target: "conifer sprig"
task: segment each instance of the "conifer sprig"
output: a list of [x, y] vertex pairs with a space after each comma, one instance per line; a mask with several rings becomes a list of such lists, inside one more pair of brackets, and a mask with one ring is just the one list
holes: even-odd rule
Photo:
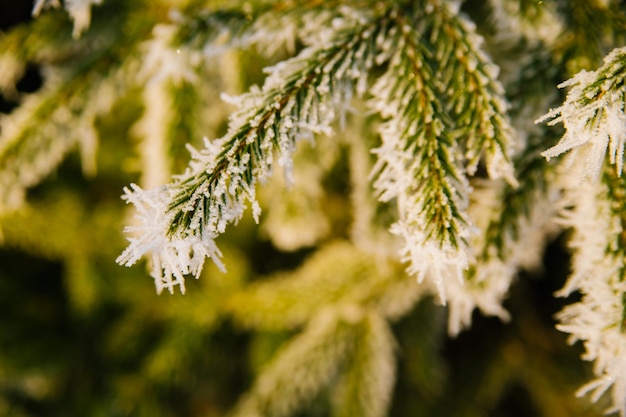
[[[422, 279], [428, 275], [437, 286], [442, 302], [446, 302], [446, 280], [455, 278], [461, 282], [463, 272], [468, 266], [467, 240], [470, 228], [466, 212], [469, 192], [467, 173], [473, 174], [481, 158], [485, 159], [491, 178], [503, 177], [515, 184], [510, 157], [512, 141], [512, 131], [504, 114], [506, 108], [502, 88], [495, 78], [497, 74], [494, 66], [480, 50], [481, 39], [450, 4], [437, 1], [421, 1], [395, 16], [398, 31], [393, 33], [394, 52], [390, 56], [388, 69], [377, 81], [372, 90], [372, 107], [387, 119], [381, 130], [383, 145], [374, 151], [379, 158], [374, 168], [375, 186], [382, 201], [397, 200], [400, 220], [392, 227], [392, 232], [404, 237], [403, 259], [410, 262], [408, 271]], [[460, 94], [467, 85], [472, 94]], [[441, 80], [434, 74], [443, 75]]]
[[[449, 135], [452, 125], [449, 117], [444, 110], [444, 104], [433, 88], [434, 71], [428, 66], [423, 47], [415, 42], [417, 35], [409, 25], [404, 24], [393, 39], [397, 51], [390, 59], [389, 69], [377, 81], [372, 90], [374, 98], [371, 106], [389, 120], [381, 127], [382, 146], [375, 150], [378, 159], [372, 173], [376, 175], [375, 186], [382, 202], [397, 198], [401, 217], [421, 216], [426, 240], [433, 240], [455, 248], [461, 245], [463, 224], [459, 208], [459, 199], [464, 199], [457, 189], [463, 174], [454, 162], [454, 142]], [[405, 219], [410, 222], [418, 221], [416, 218]], [[405, 74], [404, 78], [396, 75]], [[418, 209], [411, 210], [418, 204]]]
[[[174, 213], [169, 230], [170, 234], [180, 233], [192, 226], [223, 232], [226, 224], [240, 217], [243, 203], [247, 200], [253, 204], [255, 215], [259, 213], [255, 201], [254, 189], [257, 182], [263, 183], [271, 173], [274, 148], [279, 152], [279, 164], [285, 167], [289, 179], [291, 159], [295, 143], [299, 140], [320, 133], [329, 133], [335, 116], [335, 107], [346, 106], [352, 94], [353, 82], [360, 84], [359, 91], [363, 92], [367, 66], [371, 66], [374, 50], [367, 40], [366, 27], [350, 26], [345, 30], [337, 33], [330, 46], [311, 47], [292, 60], [285, 61], [268, 70], [270, 75], [262, 90], [253, 91], [232, 101], [240, 107], [230, 121], [229, 134], [209, 145], [210, 151], [195, 153], [197, 163], [204, 164], [204, 169], [197, 172], [190, 171], [179, 178], [172, 188], [177, 190], [168, 209]], [[201, 213], [200, 207], [212, 214], [202, 220], [193, 217]], [[246, 196], [239, 196], [241, 190]]]
[[483, 40], [475, 31], [475, 24], [444, 3], [435, 5], [432, 15], [432, 27], [427, 27], [426, 31], [437, 67], [441, 69], [439, 73], [443, 90], [448, 98], [447, 110], [454, 119], [456, 130], [453, 136], [456, 142], [462, 144], [468, 174], [474, 175], [481, 159], [484, 158], [488, 173], [491, 178], [505, 178], [512, 186], [517, 184], [510, 159], [513, 145], [513, 132], [506, 114], [508, 106], [504, 94], [504, 89], [497, 78], [499, 70], [481, 49]]
[[[386, 30], [388, 19], [383, 15], [370, 16], [348, 9], [349, 13], [333, 20], [333, 27], [319, 33], [315, 42], [295, 57], [266, 70], [269, 75], [262, 89], [255, 89], [239, 97], [226, 99], [237, 105], [238, 109], [230, 119], [228, 133], [220, 139], [206, 142], [206, 148], [201, 151], [192, 150], [193, 158], [188, 171], [162, 190], [165, 214], [159, 217], [165, 224], [146, 226], [151, 230], [159, 227], [169, 242], [161, 253], [166, 259], [188, 259], [192, 254], [182, 252], [194, 250], [185, 242], [191, 240], [213, 247], [212, 239], [224, 232], [227, 225], [240, 219], [248, 203], [252, 205], [253, 215], [257, 220], [260, 213], [255, 187], [269, 178], [276, 153], [279, 165], [284, 166], [287, 183], [291, 182], [292, 155], [298, 140], [312, 138], [314, 134], [329, 133], [337, 113], [345, 112], [355, 89], [358, 95], [365, 92], [368, 69], [373, 66], [378, 46], [372, 39], [385, 39], [379, 32]], [[130, 265], [147, 251], [152, 251], [151, 245], [139, 238], [118, 258], [118, 262]], [[172, 274], [177, 275], [175, 282], [180, 284], [182, 275], [190, 272], [189, 268], [177, 261], [179, 271], [153, 269], [153, 276], [171, 290]], [[127, 191], [127, 199], [141, 205], [143, 191], [137, 187]], [[205, 253], [218, 254], [212, 248]], [[152, 257], [156, 259], [162, 257], [156, 252]]]
[[626, 415], [626, 362], [623, 358], [626, 351], [626, 338], [623, 326], [626, 308], [626, 290], [624, 278], [624, 197], [626, 188], [621, 177], [626, 137], [626, 117], [624, 113], [626, 98], [626, 48], [617, 48], [607, 55], [602, 66], [594, 71], [582, 71], [558, 87], [571, 87], [564, 104], [543, 116], [538, 122], [549, 120], [549, 124], [563, 123], [566, 132], [557, 144], [542, 154], [548, 159], [569, 151], [567, 162], [569, 173], [561, 173], [564, 195], [560, 222], [574, 231], [568, 245], [573, 250], [572, 272], [565, 286], [558, 294], [564, 297], [578, 291], [582, 296], [580, 301], [564, 308], [558, 315], [560, 323], [556, 328], [570, 334], [570, 342], [582, 341], [585, 347], [584, 359], [594, 362], [594, 372], [597, 377], [579, 390], [578, 395], [589, 393], [594, 402], [610, 391], [611, 406], [606, 412]]
[[[619, 209], [623, 207], [623, 198], [612, 200], [618, 194], [623, 194], [624, 186], [622, 178], [618, 178], [613, 170], [607, 167], [602, 181], [594, 182], [587, 181], [566, 190], [565, 197], [570, 204], [562, 213], [561, 222], [574, 230], [568, 246], [573, 250], [572, 272], [565, 285], [557, 295], [567, 296], [575, 292], [582, 294], [580, 301], [565, 307], [557, 316], [559, 320], [558, 329], [569, 334], [570, 344], [581, 340], [585, 348], [583, 359], [593, 362], [593, 370], [597, 378], [586, 384], [578, 392], [579, 397], [590, 392], [592, 401], [596, 401], [607, 392], [611, 393], [611, 406], [606, 413], [619, 412], [621, 416], [626, 415], [626, 359], [626, 335], [624, 331], [624, 320], [626, 285], [624, 279], [624, 247], [619, 245], [623, 237], [623, 213]], [[608, 186], [617, 186], [617, 191], [608, 191]]]
[[542, 153], [548, 159], [571, 150], [571, 163], [582, 165], [582, 175], [596, 181], [600, 178], [608, 149], [610, 163], [616, 164], [617, 172], [621, 174], [624, 162], [624, 148], [626, 141], [626, 119], [624, 115], [624, 108], [626, 101], [626, 46], [614, 50], [605, 57], [603, 65], [595, 71], [581, 71], [569, 80], [559, 85], [560, 88], [571, 87], [563, 105], [552, 110], [536, 121], [547, 122], [551, 125], [562, 123], [566, 131], [559, 143]]

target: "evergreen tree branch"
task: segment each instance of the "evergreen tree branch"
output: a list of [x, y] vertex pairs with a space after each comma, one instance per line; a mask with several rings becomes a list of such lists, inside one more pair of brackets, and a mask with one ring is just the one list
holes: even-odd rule
[[[437, 284], [443, 302], [445, 298], [442, 273], [436, 269], [451, 267], [460, 271], [465, 267], [462, 253], [467, 230], [461, 207], [465, 199], [462, 175], [458, 166], [452, 162], [454, 144], [448, 133], [451, 126], [448, 115], [444, 112], [445, 106], [434, 87], [434, 73], [424, 47], [417, 43], [421, 33], [416, 33], [410, 24], [401, 22], [389, 42], [395, 45], [387, 72], [378, 79], [371, 91], [375, 98], [371, 106], [388, 119], [381, 129], [382, 145], [375, 150], [378, 160], [372, 171], [376, 178], [374, 185], [382, 202], [396, 198], [401, 219], [390, 230], [406, 239], [407, 245], [403, 250], [403, 259], [410, 261], [409, 272], [423, 279], [426, 272], [422, 268], [432, 263]], [[396, 74], [407, 74], [401, 78]], [[440, 247], [444, 255], [440, 257]]]
[[585, 348], [582, 358], [594, 362], [593, 370], [597, 378], [579, 389], [578, 395], [591, 394], [592, 401], [597, 401], [606, 392], [610, 390], [611, 406], [607, 413], [619, 412], [623, 417], [626, 413], [624, 399], [626, 395], [626, 338], [624, 333], [625, 301], [626, 289], [624, 285], [624, 248], [623, 243], [624, 227], [623, 196], [626, 189], [623, 178], [618, 178], [612, 169], [607, 168], [603, 180], [595, 183], [588, 182], [567, 189], [566, 196], [571, 205], [562, 214], [562, 223], [573, 228], [573, 235], [568, 244], [573, 250], [572, 272], [566, 284], [557, 295], [566, 296], [578, 290], [582, 296], [581, 301], [566, 307], [557, 315], [559, 320], [558, 329], [570, 334], [569, 342], [582, 341]]
[[504, 178], [513, 186], [517, 185], [510, 158], [513, 144], [513, 132], [506, 114], [508, 105], [504, 95], [504, 90], [497, 78], [499, 70], [482, 50], [483, 39], [476, 33], [475, 24], [444, 4], [435, 4], [433, 14], [432, 27], [427, 27], [426, 31], [437, 65], [441, 70], [441, 87], [447, 98], [447, 110], [454, 119], [457, 131], [453, 136], [457, 142], [464, 145], [467, 172], [470, 176], [475, 174], [480, 158], [484, 157], [488, 173], [491, 178]]
[[[204, 244], [212, 255], [218, 256], [212, 239], [224, 232], [227, 224], [238, 221], [242, 215], [247, 203], [251, 203], [254, 217], [258, 219], [260, 208], [256, 199], [255, 184], [265, 182], [271, 174], [275, 149], [279, 155], [279, 164], [285, 168], [287, 183], [291, 182], [291, 158], [298, 140], [320, 133], [330, 133], [330, 124], [335, 118], [335, 110], [344, 111], [355, 87], [358, 94], [364, 93], [367, 71], [373, 64], [377, 46], [372, 40], [385, 26], [386, 18], [380, 16], [372, 18], [350, 10], [351, 15], [335, 20], [335, 27], [321, 32], [317, 43], [302, 51], [299, 55], [268, 70], [270, 74], [262, 90], [254, 90], [234, 100], [240, 109], [230, 118], [228, 134], [218, 140], [207, 142], [204, 151], [193, 151], [193, 160], [188, 171], [159, 192], [161, 197], [150, 198], [152, 203], [158, 201], [166, 206], [153, 208], [166, 212], [158, 219], [164, 223], [144, 226], [166, 236], [158, 240], [166, 246], [160, 251], [146, 239], [131, 240], [131, 246], [117, 259], [120, 264], [131, 265], [145, 253], [151, 250], [155, 264], [162, 265], [160, 259], [179, 269], [162, 271], [160, 267], [153, 267], [153, 276], [164, 285], [157, 284], [157, 288], [172, 288], [172, 272], [177, 276], [175, 283], [182, 284], [182, 276], [191, 271], [185, 264], [172, 259], [190, 259], [191, 246], [186, 241], [197, 242], [196, 253]], [[126, 190], [127, 198], [138, 206], [145, 200], [142, 189]]]
[[570, 163], [581, 165], [582, 175], [596, 181], [601, 175], [605, 157], [608, 149], [610, 163], [615, 164], [618, 174], [622, 173], [624, 146], [626, 139], [626, 127], [624, 111], [626, 100], [626, 47], [614, 49], [604, 60], [604, 64], [594, 72], [581, 71], [571, 79], [559, 85], [560, 88], [571, 87], [566, 99], [562, 106], [552, 110], [536, 121], [539, 122], [548, 121], [550, 125], [562, 122], [566, 132], [559, 143], [542, 154], [549, 159], [571, 150]]
[[[481, 156], [486, 156], [488, 171], [492, 177], [503, 176], [515, 184], [510, 161], [511, 129], [504, 115], [505, 107], [502, 87], [495, 79], [496, 71], [480, 49], [480, 40], [469, 23], [465, 21], [445, 2], [425, 1], [411, 7], [396, 16], [398, 32], [393, 34], [394, 50], [386, 73], [379, 77], [372, 91], [375, 98], [371, 106], [388, 120], [381, 130], [383, 145], [375, 151], [379, 158], [373, 172], [376, 177], [375, 186], [382, 202], [397, 199], [401, 220], [391, 227], [393, 232], [404, 237], [403, 259], [410, 262], [409, 271], [421, 280], [428, 276], [437, 286], [441, 301], [445, 304], [447, 281], [455, 278], [461, 282], [463, 271], [468, 266], [467, 249], [469, 226], [466, 211], [469, 192], [466, 171], [474, 171]], [[473, 94], [458, 94], [455, 89], [462, 91], [467, 82]], [[443, 74], [443, 83], [433, 74]]]

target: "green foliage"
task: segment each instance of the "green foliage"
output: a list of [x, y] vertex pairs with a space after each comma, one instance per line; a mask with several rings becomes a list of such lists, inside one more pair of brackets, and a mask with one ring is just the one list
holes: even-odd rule
[[[556, 2], [523, 0], [305, 1], [104, 0], [87, 2], [89, 27], [70, 3], [40, 2], [50, 8], [0, 32], [0, 91], [6, 111], [0, 121], [0, 415], [15, 416], [397, 416], [599, 416], [611, 401], [595, 404], [576, 398], [573, 392], [598, 371], [579, 361], [580, 346], [569, 346], [552, 319], [565, 303], [549, 296], [563, 286], [569, 272], [562, 238], [543, 250], [551, 239], [572, 235], [573, 269], [598, 270], [597, 265], [581, 259], [583, 231], [561, 218], [571, 233], [550, 222], [569, 196], [571, 219], [580, 209], [562, 166], [547, 162], [540, 153], [558, 146], [559, 128], [533, 125], [538, 116], [555, 107], [547, 117], [563, 122], [571, 101], [581, 108], [604, 103], [585, 126], [600, 130], [610, 123], [606, 102], [620, 121], [623, 112], [624, 65], [623, 50], [601, 59], [626, 42], [624, 1], [574, 0]], [[626, 224], [619, 133], [615, 130], [609, 161], [600, 158], [601, 175], [590, 212], [608, 213], [600, 253], [610, 255], [619, 276], [607, 278], [602, 294], [623, 285]], [[134, 237], [149, 259], [130, 269], [114, 263], [124, 248], [124, 226], [157, 234], [172, 250], [159, 258], [155, 242]], [[160, 223], [150, 230], [119, 197], [130, 182], [162, 199], [151, 206], [132, 190], [125, 197], [145, 212], [164, 206]], [[579, 75], [564, 102], [555, 86], [585, 67], [595, 78], [589, 84]], [[585, 301], [595, 295], [578, 271], [560, 295], [579, 291]], [[186, 281], [186, 294], [156, 296], [148, 274], [156, 278], [158, 291]], [[559, 329], [575, 328], [576, 306], [559, 312]], [[612, 291], [622, 297], [617, 335], [623, 337], [625, 292]], [[127, 250], [120, 260], [129, 265], [144, 255]], [[188, 251], [178, 249], [188, 238], [197, 239]], [[33, 72], [41, 79], [29, 86], [23, 85]], [[215, 251], [202, 252], [208, 240], [216, 242]], [[196, 264], [177, 269], [161, 262]], [[10, 6], [0, 1], [0, 16]], [[511, 321], [506, 324], [477, 312]], [[217, 261], [203, 266], [205, 255]]]

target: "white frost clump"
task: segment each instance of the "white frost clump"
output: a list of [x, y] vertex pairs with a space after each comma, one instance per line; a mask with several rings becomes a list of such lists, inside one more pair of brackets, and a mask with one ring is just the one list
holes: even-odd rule
[[191, 274], [198, 278], [202, 270], [206, 257], [211, 258], [220, 269], [225, 270], [221, 260], [221, 254], [214, 241], [214, 236], [209, 233], [194, 234], [180, 238], [176, 236], [168, 237], [168, 230], [171, 216], [168, 212], [169, 193], [166, 187], [154, 188], [146, 191], [136, 185], [132, 184], [131, 189], [125, 188], [125, 194], [124, 199], [136, 207], [139, 224], [127, 227], [124, 232], [132, 234], [136, 233], [137, 237], [129, 237], [130, 244], [126, 249], [115, 261], [129, 267], [147, 254], [151, 263], [151, 275], [155, 280], [157, 293], [161, 293], [164, 288], [173, 294], [174, 286], [179, 285], [181, 292], [185, 293], [184, 275]]
[[437, 242], [427, 238], [422, 228], [404, 221], [400, 221], [393, 224], [390, 230], [393, 234], [403, 237], [404, 245], [400, 251], [401, 261], [408, 262], [407, 273], [416, 276], [420, 284], [426, 276], [435, 286], [439, 295], [441, 304], [446, 305], [450, 286], [463, 285], [463, 275], [468, 266], [468, 260], [466, 251], [451, 247], [443, 247]]

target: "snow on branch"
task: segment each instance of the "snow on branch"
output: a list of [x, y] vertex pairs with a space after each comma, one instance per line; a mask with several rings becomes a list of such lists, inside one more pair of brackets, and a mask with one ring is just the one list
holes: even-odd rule
[[[144, 237], [132, 238], [129, 246], [117, 260], [119, 264], [132, 265], [146, 253], [153, 259], [152, 274], [157, 281], [157, 291], [182, 283], [180, 276], [191, 272], [197, 277], [199, 272], [177, 261], [181, 259], [193, 259], [197, 252], [209, 254], [215, 261], [214, 238], [225, 231], [226, 226], [240, 219], [248, 204], [252, 206], [253, 216], [257, 221], [260, 211], [255, 189], [257, 183], [265, 183], [270, 176], [276, 152], [279, 164], [284, 168], [287, 183], [292, 182], [291, 173], [292, 155], [299, 139], [312, 139], [315, 134], [329, 134], [337, 113], [345, 112], [355, 89], [358, 94], [364, 94], [367, 80], [367, 69], [374, 65], [375, 53], [379, 46], [370, 40], [386, 27], [386, 16], [368, 16], [350, 9], [344, 9], [344, 14], [332, 20], [332, 26], [320, 31], [315, 43], [310, 45], [295, 57], [266, 70], [269, 74], [262, 89], [252, 88], [250, 92], [238, 97], [223, 97], [239, 108], [229, 119], [228, 133], [220, 139], [206, 142], [206, 148], [200, 151], [192, 150], [193, 158], [187, 171], [160, 191], [166, 196], [154, 205], [165, 213], [157, 219], [143, 215], [144, 226], [134, 231], [157, 230], [161, 237], [155, 238], [159, 245], [149, 245]], [[128, 200], [140, 208], [144, 206], [154, 191], [135, 188], [126, 191]], [[180, 242], [198, 242], [204, 249], [196, 248]], [[164, 265], [177, 265], [173, 269]]]
[[595, 182], [600, 177], [608, 149], [610, 163], [616, 165], [618, 175], [622, 173], [624, 161], [624, 147], [626, 140], [626, 116], [625, 112], [626, 98], [626, 46], [614, 50], [605, 57], [603, 65], [595, 71], [581, 71], [571, 79], [559, 85], [560, 88], [571, 87], [564, 104], [541, 117], [537, 122], [547, 122], [552, 125], [562, 122], [566, 133], [557, 144], [541, 154], [548, 159], [572, 150], [570, 163], [579, 165], [583, 175]]
[[[471, 227], [466, 212], [470, 190], [466, 173], [473, 173], [481, 157], [485, 157], [489, 174], [494, 178], [504, 177], [515, 184], [510, 157], [511, 129], [504, 114], [505, 107], [502, 88], [495, 79], [497, 71], [480, 50], [480, 38], [473, 31], [472, 26], [458, 15], [458, 11], [445, 2], [423, 1], [415, 5], [414, 15], [403, 13], [395, 16], [397, 30], [391, 31], [387, 42], [394, 45], [389, 57], [389, 66], [372, 88], [373, 99], [370, 105], [387, 120], [381, 128], [382, 145], [374, 150], [378, 160], [372, 171], [375, 181], [374, 185], [382, 202], [396, 199], [400, 218], [390, 230], [404, 239], [405, 245], [401, 251], [402, 259], [409, 262], [408, 272], [417, 276], [420, 281], [426, 278], [436, 286], [442, 303], [447, 303], [449, 281], [456, 280], [462, 286], [464, 271], [469, 264], [467, 243]], [[464, 93], [466, 86], [473, 94]]]
[[[576, 292], [581, 294], [580, 301], [566, 307], [557, 316], [560, 322], [557, 329], [570, 334], [570, 343], [581, 341], [586, 349], [582, 359], [594, 362], [593, 368], [596, 378], [578, 390], [579, 395], [591, 394], [591, 400], [596, 401], [606, 393], [610, 393], [612, 403], [607, 412], [626, 416], [626, 337], [624, 321], [626, 310], [626, 257], [626, 207], [624, 201], [626, 184], [622, 178], [626, 124], [625, 106], [626, 102], [626, 47], [614, 49], [604, 60], [604, 64], [595, 71], [582, 71], [558, 87], [571, 87], [564, 104], [543, 116], [538, 122], [549, 121], [549, 124], [563, 123], [566, 132], [557, 144], [541, 154], [548, 159], [569, 151], [569, 163], [579, 175], [573, 181], [570, 167], [562, 174], [564, 193], [560, 223], [573, 231], [569, 244], [573, 253], [571, 274], [565, 286], [557, 295], [566, 296]], [[607, 153], [610, 165], [606, 163]]]
[[559, 320], [558, 329], [569, 334], [569, 343], [582, 341], [585, 351], [581, 358], [593, 362], [593, 370], [596, 378], [578, 390], [578, 396], [590, 394], [592, 401], [596, 401], [606, 393], [611, 393], [611, 406], [606, 413], [619, 413], [622, 417], [626, 415], [626, 335], [625, 330], [626, 268], [624, 263], [626, 246], [624, 240], [624, 233], [626, 222], [623, 200], [625, 185], [623, 180], [606, 168], [602, 180], [595, 183], [587, 182], [567, 190], [565, 195], [570, 207], [562, 212], [561, 221], [564, 225], [572, 228], [574, 232], [568, 246], [573, 250], [572, 272], [565, 286], [558, 294], [564, 297], [576, 292], [581, 294], [581, 300], [564, 308], [557, 316]]

